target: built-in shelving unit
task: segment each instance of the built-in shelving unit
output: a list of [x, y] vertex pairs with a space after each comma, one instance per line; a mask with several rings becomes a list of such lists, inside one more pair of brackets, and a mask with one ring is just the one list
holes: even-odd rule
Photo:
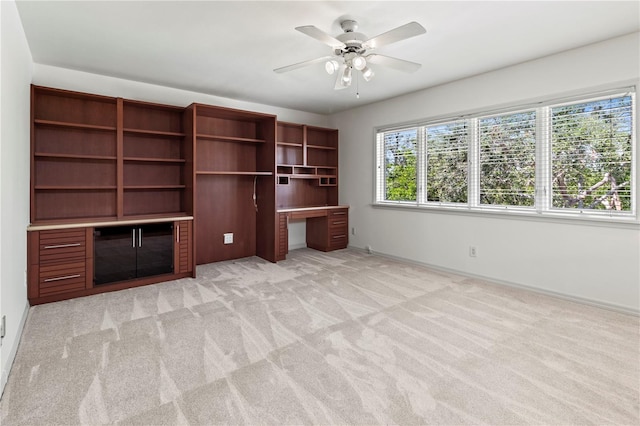
[[[275, 244], [274, 240], [275, 226], [275, 116], [193, 103], [187, 110], [186, 114], [192, 116], [187, 121], [192, 123], [195, 171], [194, 175], [195, 207], [196, 263], [200, 264], [255, 255], [275, 262]], [[223, 234], [233, 233], [233, 244], [224, 244]]]
[[79, 94], [56, 89], [34, 88], [32, 92], [32, 111], [31, 222], [71, 218], [92, 217], [113, 218], [117, 216], [117, 99], [109, 97]]
[[306, 241], [308, 247], [326, 251], [344, 248], [348, 245], [348, 206], [338, 206], [338, 130], [285, 122], [277, 122], [277, 152], [276, 161], [278, 225], [277, 240], [277, 260], [284, 260], [288, 251], [288, 229], [290, 220], [306, 220]]
[[338, 130], [285, 122], [278, 122], [277, 127], [277, 208], [320, 206], [337, 204], [338, 166]]
[[[195, 275], [195, 265], [256, 255], [273, 262], [286, 257], [289, 220], [307, 219], [307, 245], [322, 250], [344, 248], [348, 242], [348, 206], [338, 206], [338, 130], [277, 121], [273, 115], [194, 103], [187, 108], [36, 86], [32, 86], [31, 201], [31, 224], [28, 230], [29, 270], [28, 292], [30, 303], [42, 303]], [[136, 254], [155, 257], [158, 253], [142, 251], [152, 245], [152, 222], [163, 229], [165, 263], [161, 273], [137, 274], [131, 278], [96, 282], [95, 243], [97, 233], [106, 235], [123, 226], [127, 248], [138, 239]], [[173, 250], [170, 254], [168, 241], [173, 241]], [[108, 268], [103, 262], [98, 269]], [[226, 241], [231, 233], [233, 242]]]
[[185, 215], [190, 213], [190, 196], [185, 193], [190, 189], [186, 183], [191, 172], [187, 162], [182, 121], [183, 108], [34, 86], [32, 90], [32, 189], [31, 222], [35, 224], [50, 221], [88, 218], [110, 220], [150, 214]]
[[185, 135], [182, 124], [183, 108], [128, 100], [122, 100], [123, 124], [122, 134], [123, 201], [122, 216], [157, 213], [174, 214], [190, 210], [185, 201], [186, 180], [188, 180], [184, 144]]
[[[41, 303], [174, 279], [193, 275], [195, 270], [191, 249], [193, 198], [193, 160], [191, 144], [185, 144], [186, 135], [183, 128], [183, 108], [36, 86], [32, 86], [31, 173], [31, 225], [28, 232], [29, 260], [28, 296], [31, 303]], [[174, 256], [174, 269], [170, 258], [167, 267], [159, 276], [152, 271], [142, 279], [137, 275], [130, 280], [104, 286], [95, 286], [93, 238], [96, 227], [111, 229], [135, 222], [146, 230], [149, 223], [163, 223], [169, 234], [166, 238], [169, 247], [175, 239], [175, 247], [165, 249], [166, 257]], [[152, 249], [144, 263], [154, 262], [157, 253]], [[150, 234], [145, 239], [145, 248], [152, 248], [154, 240]], [[125, 268], [115, 263], [107, 268]], [[127, 237], [128, 248], [132, 239]]]

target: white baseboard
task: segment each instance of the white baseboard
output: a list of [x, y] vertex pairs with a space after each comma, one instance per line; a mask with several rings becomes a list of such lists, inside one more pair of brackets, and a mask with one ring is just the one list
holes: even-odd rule
[[30, 307], [28, 303], [25, 306], [18, 328], [14, 342], [9, 353], [8, 358], [5, 363], [2, 367], [2, 373], [0, 379], [0, 397], [2, 396], [6, 384], [14, 361], [17, 353], [21, 338], [28, 315]]
[[414, 260], [375, 251], [370, 252], [366, 249], [349, 245], [349, 249], [354, 249], [366, 253], [421, 266], [440, 271], [483, 280], [499, 285], [525, 290], [554, 297], [561, 299], [601, 308], [617, 312], [636, 316], [640, 316], [640, 310], [601, 301], [549, 290], [527, 285], [520, 284], [487, 276], [465, 272], [453, 269]]

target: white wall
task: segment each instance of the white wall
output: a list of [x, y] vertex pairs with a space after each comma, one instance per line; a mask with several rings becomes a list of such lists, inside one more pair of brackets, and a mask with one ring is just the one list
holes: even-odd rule
[[27, 302], [25, 277], [26, 267], [26, 230], [29, 220], [29, 212], [30, 94], [29, 86], [32, 72], [32, 59], [14, 1], [2, 1], [0, 5], [0, 91], [1, 95], [0, 110], [0, 311], [6, 318], [6, 335], [0, 348], [0, 363], [2, 370], [0, 385], [0, 393], [4, 388], [17, 349], [28, 306]]
[[[350, 245], [361, 248], [371, 246], [373, 251], [471, 275], [490, 278], [508, 284], [524, 286], [635, 312], [640, 311], [640, 225], [598, 226], [576, 221], [544, 221], [528, 219], [512, 219], [496, 216], [372, 208], [374, 181], [374, 127], [472, 111], [487, 110], [501, 106], [595, 91], [599, 89], [639, 84], [640, 75], [640, 32], [629, 35], [455, 82], [333, 115], [330, 126], [340, 129], [340, 202], [351, 205], [350, 218], [357, 235], [350, 235]], [[475, 259], [468, 256], [469, 245], [477, 246], [478, 255]], [[636, 198], [640, 201], [640, 179], [636, 169]], [[640, 149], [636, 149], [636, 159], [640, 167]]]

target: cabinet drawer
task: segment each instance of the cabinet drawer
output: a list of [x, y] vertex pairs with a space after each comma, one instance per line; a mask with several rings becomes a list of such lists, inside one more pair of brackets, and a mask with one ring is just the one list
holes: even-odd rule
[[342, 233], [339, 233], [330, 235], [329, 240], [329, 246], [332, 248], [343, 248], [347, 246], [348, 244], [348, 236], [346, 232]]
[[348, 221], [347, 217], [343, 216], [330, 216], [329, 219], [329, 226], [332, 228], [342, 228], [347, 229], [348, 227]]
[[348, 234], [348, 210], [344, 209], [339, 210], [331, 210], [329, 214], [328, 221], [328, 225], [330, 229], [330, 234], [334, 236], [338, 234]]
[[330, 218], [344, 218], [346, 221], [348, 217], [348, 209], [331, 209], [330, 211], [329, 209], [329, 214]]
[[293, 220], [299, 219], [303, 219], [317, 217], [323, 217], [327, 216], [327, 211], [324, 209], [321, 209], [317, 210], [309, 210], [297, 212], [291, 212], [289, 217]]
[[67, 262], [74, 259], [86, 259], [86, 231], [83, 227], [79, 229], [56, 230], [48, 231], [41, 231], [39, 238], [39, 263], [43, 264], [59, 262], [63, 261]]
[[38, 288], [39, 288], [39, 297], [86, 289], [86, 264], [84, 260], [79, 262], [55, 264], [51, 265], [43, 265], [39, 266]]

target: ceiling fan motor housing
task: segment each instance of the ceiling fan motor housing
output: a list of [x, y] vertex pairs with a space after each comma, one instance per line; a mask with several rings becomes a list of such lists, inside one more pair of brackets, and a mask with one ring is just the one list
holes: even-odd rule
[[358, 25], [356, 21], [352, 20], [346, 20], [341, 22], [341, 27], [345, 32], [335, 38], [344, 43], [347, 47], [340, 49], [335, 49], [335, 55], [344, 55], [348, 53], [364, 54], [366, 50], [362, 48], [362, 44], [368, 39], [364, 34], [356, 32]]

